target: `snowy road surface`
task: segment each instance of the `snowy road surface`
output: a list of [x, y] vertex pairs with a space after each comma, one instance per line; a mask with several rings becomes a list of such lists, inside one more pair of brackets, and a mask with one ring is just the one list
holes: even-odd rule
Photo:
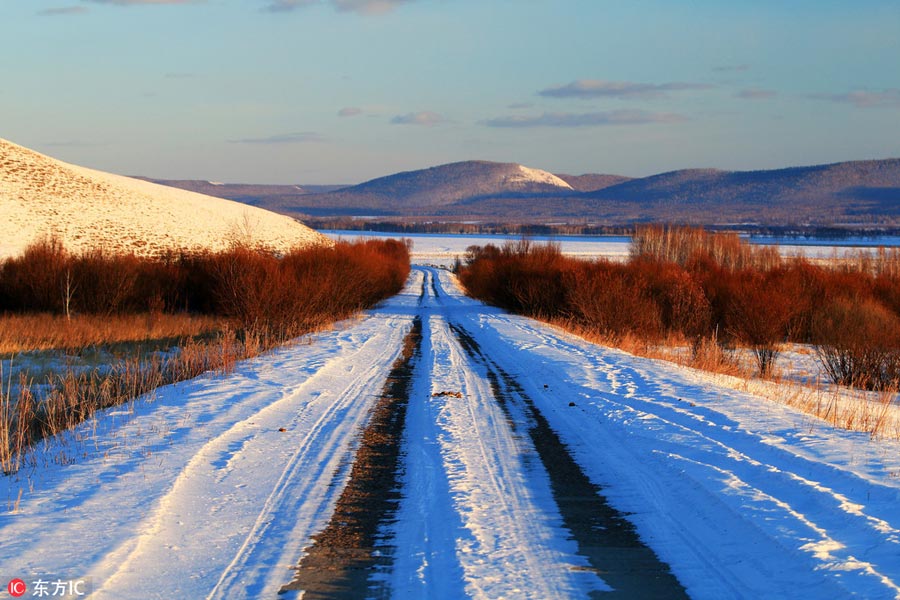
[[97, 598], [274, 598], [292, 579], [305, 551], [329, 522], [349, 479], [363, 429], [417, 316], [423, 326], [412, 369], [399, 472], [400, 502], [381, 526], [376, 554], [385, 557], [370, 578], [372, 594], [396, 597], [475, 598], [666, 597], [725, 598], [900, 598], [900, 443], [871, 440], [864, 434], [836, 431], [809, 416], [745, 393], [715, 386], [708, 375], [590, 344], [528, 319], [512, 316], [463, 297], [446, 272], [416, 267], [404, 292], [358, 319], [243, 364], [230, 376], [207, 376], [158, 390], [153, 400], [118, 409], [36, 449], [32, 466], [0, 479], [5, 504], [0, 521], [0, 576], [33, 585], [39, 580], [85, 581]]

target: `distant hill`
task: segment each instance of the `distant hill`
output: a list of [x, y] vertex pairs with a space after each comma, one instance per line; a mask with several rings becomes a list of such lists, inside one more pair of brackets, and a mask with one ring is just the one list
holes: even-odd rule
[[567, 175], [569, 174], [557, 174], [558, 177], [567, 183], [575, 190], [581, 192], [587, 192], [596, 191], [631, 180], [631, 178], [617, 175], [599, 174]]
[[210, 196], [229, 199], [256, 206], [267, 208], [271, 206], [276, 206], [299, 195], [326, 193], [347, 187], [343, 185], [288, 185], [224, 183], [202, 180], [175, 180], [155, 179], [137, 176], [135, 178], [158, 184], [177, 188]]
[[319, 193], [307, 186], [250, 186], [204, 182], [170, 182], [177, 186], [235, 199], [295, 216], [309, 215], [318, 217], [367, 216], [389, 220], [410, 219], [448, 221], [464, 220], [535, 223], [555, 221], [617, 225], [649, 221], [685, 222], [712, 225], [751, 223], [766, 225], [807, 224], [881, 224], [900, 225], [900, 158], [758, 171], [729, 171], [710, 169], [687, 169], [634, 179], [610, 174], [558, 175], [512, 163], [466, 161], [382, 177], [357, 185]]
[[562, 196], [574, 193], [572, 186], [553, 174], [513, 163], [500, 163], [485, 161], [465, 161], [414, 171], [398, 173], [326, 194], [311, 195], [295, 199], [300, 205], [294, 209], [315, 214], [321, 211], [335, 208], [345, 211], [368, 211], [372, 214], [420, 214], [487, 197], [533, 197]]
[[44, 236], [55, 235], [72, 251], [101, 247], [111, 252], [132, 252], [143, 255], [159, 254], [168, 250], [222, 249], [233, 241], [245, 241], [279, 250], [317, 243], [330, 243], [326, 238], [289, 217], [238, 203], [68, 164], [0, 139], [0, 256], [18, 255], [27, 245]]
[[670, 218], [687, 218], [709, 222], [717, 218], [739, 218], [752, 221], [824, 221], [838, 222], [843, 219], [857, 220], [863, 217], [900, 217], [900, 159], [886, 159], [759, 171], [681, 170], [628, 181], [586, 194], [598, 212], [616, 206], [643, 219]]

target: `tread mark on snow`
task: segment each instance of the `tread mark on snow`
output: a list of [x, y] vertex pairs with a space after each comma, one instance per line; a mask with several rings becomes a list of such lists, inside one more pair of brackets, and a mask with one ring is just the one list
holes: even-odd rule
[[586, 558], [593, 568], [616, 591], [597, 593], [604, 598], [687, 598], [686, 591], [655, 553], [639, 539], [633, 525], [607, 503], [598, 486], [594, 485], [572, 457], [568, 449], [518, 382], [484, 353], [473, 336], [457, 324], [451, 323], [450, 327], [461, 345], [471, 358], [484, 366], [494, 395], [514, 430], [522, 424], [515, 422], [510, 404], [516, 404], [530, 421], [527, 432], [550, 480], [552, 493], [565, 526], [578, 546], [578, 553]]
[[294, 580], [280, 591], [304, 590], [304, 599], [327, 598], [357, 598], [375, 594], [385, 597], [387, 590], [370, 588], [371, 575], [392, 563], [392, 549], [379, 535], [379, 530], [395, 515], [400, 495], [398, 489], [401, 440], [403, 434], [415, 360], [420, 354], [422, 322], [417, 316], [410, 332], [406, 337], [402, 354], [394, 364], [383, 391], [373, 410], [371, 419], [363, 431], [349, 480], [338, 501], [333, 515], [326, 528], [313, 537], [314, 541], [298, 564]]

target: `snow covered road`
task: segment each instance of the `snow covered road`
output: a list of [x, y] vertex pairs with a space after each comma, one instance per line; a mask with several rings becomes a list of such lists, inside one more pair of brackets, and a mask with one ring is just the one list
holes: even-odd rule
[[243, 364], [230, 376], [207, 376], [158, 390], [154, 400], [122, 408], [34, 451], [35, 466], [0, 480], [8, 510], [0, 515], [0, 576], [25, 580], [86, 580], [96, 598], [273, 598], [289, 582], [316, 533], [324, 530], [349, 479], [360, 437], [416, 317], [422, 322], [403, 428], [399, 506], [383, 523], [376, 552], [386, 558], [370, 577], [372, 593], [399, 597], [472, 598], [661, 597], [734, 598], [822, 597], [898, 598], [900, 590], [900, 445], [830, 428], [801, 413], [757, 397], [715, 385], [712, 376], [600, 347], [527, 319], [513, 316], [463, 297], [446, 271], [416, 267], [404, 292], [359, 319]]

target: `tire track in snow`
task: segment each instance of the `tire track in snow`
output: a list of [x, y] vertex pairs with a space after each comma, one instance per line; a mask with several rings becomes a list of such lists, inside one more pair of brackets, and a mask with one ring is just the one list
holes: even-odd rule
[[371, 576], [379, 569], [390, 568], [394, 551], [379, 537], [379, 529], [391, 520], [396, 510], [400, 443], [405, 427], [413, 371], [421, 349], [421, 320], [418, 316], [404, 342], [402, 355], [394, 364], [383, 391], [363, 432], [349, 480], [343, 490], [328, 525], [314, 536], [314, 543], [305, 550], [305, 555], [296, 568], [294, 580], [280, 591], [302, 591], [304, 599], [327, 599], [356, 598], [379, 593], [378, 589], [370, 589]]
[[[370, 332], [361, 344], [331, 358], [297, 389], [222, 432], [197, 450], [141, 528], [136, 540], [127, 541], [128, 547], [109, 556], [120, 563], [112, 575], [102, 578], [96, 598], [123, 598], [139, 587], [147, 564], [152, 564], [159, 583], [153, 587], [160, 597], [178, 597], [184, 590], [183, 558], [205, 557], [189, 589], [202, 590], [206, 598], [254, 598], [273, 595], [290, 579], [290, 570], [314, 531], [327, 521], [348, 474], [343, 467], [352, 455], [357, 432], [366, 419], [391, 363], [400, 350], [400, 342], [413, 317], [406, 315], [398, 317], [388, 308], [369, 316]], [[221, 531], [210, 548], [209, 531]], [[228, 513], [229, 522], [221, 523], [218, 513]], [[207, 532], [194, 539], [193, 531]], [[284, 465], [273, 470], [272, 462]]]
[[451, 324], [451, 328], [470, 357], [486, 367], [493, 394], [514, 428], [526, 427], [534, 448], [550, 480], [554, 499], [565, 525], [578, 545], [578, 554], [587, 558], [592, 568], [613, 588], [601, 595], [605, 598], [686, 598], [685, 590], [672, 575], [668, 566], [661, 562], [652, 550], [640, 541], [632, 524], [608, 504], [571, 456], [568, 449], [515, 379], [482, 351], [475, 338], [459, 325]]
[[[591, 587], [581, 569], [587, 565], [574, 554], [574, 546], [561, 531], [561, 519], [553, 511], [548, 484], [535, 477], [523, 461], [522, 439], [518, 439], [492, 396], [489, 383], [467, 357], [440, 315], [430, 319], [433, 362], [431, 372], [433, 395], [429, 400], [437, 419], [437, 437], [449, 486], [453, 509], [459, 516], [461, 528], [454, 542], [466, 585], [465, 594], [475, 598], [525, 597], [559, 598], [584, 596]], [[594, 577], [591, 582], [595, 589], [604, 585]]]
[[[894, 510], [887, 505], [867, 509], [871, 487], [857, 475], [829, 467], [819, 462], [812, 464], [805, 458], [760, 441], [760, 435], [739, 429], [737, 424], [724, 416], [671, 395], [676, 387], [666, 381], [661, 381], [662, 373], [656, 371], [652, 374], [626, 365], [607, 362], [599, 371], [618, 382], [619, 387], [629, 391], [619, 401], [614, 394], [604, 398], [605, 404], [616, 409], [624, 422], [644, 421], [641, 426], [668, 433], [660, 438], [658, 454], [669, 462], [686, 464], [685, 471], [700, 479], [712, 478], [721, 481], [729, 496], [745, 499], [746, 518], [750, 518], [749, 506], [769, 520], [781, 519], [785, 528], [804, 541], [795, 550], [812, 556], [818, 564], [816, 568], [842, 570], [844, 579], [855, 576], [877, 580], [894, 594], [900, 595], [899, 585], [882, 571], [884, 567], [892, 567], [900, 553], [900, 526]], [[812, 471], [829, 471], [829, 478], [844, 482], [843, 488], [857, 492], [853, 499], [798, 473]], [[705, 394], [699, 387], [680, 385], [680, 393], [691, 397]], [[865, 559], [861, 559], [850, 550], [867, 537]], [[664, 438], [673, 435], [680, 439], [677, 444], [666, 444]], [[803, 507], [795, 507], [792, 498], [802, 498]]]
[[[460, 544], [461, 559], [469, 574], [469, 594], [486, 596], [575, 597], [674, 598], [685, 597], [684, 590], [668, 569], [636, 536], [632, 526], [605, 503], [595, 487], [586, 477], [546, 421], [515, 380], [480, 349], [477, 340], [457, 322], [457, 304], [445, 302], [437, 274], [429, 270], [432, 292], [440, 309], [432, 320], [434, 331], [435, 371], [463, 373], [462, 380], [445, 389], [460, 389], [460, 402], [445, 396], [446, 413], [451, 413], [453, 404], [466, 406], [468, 421], [458, 421], [447, 429], [456, 435], [452, 449], [446, 450], [448, 470], [454, 478], [458, 508], [475, 539], [470, 544]], [[523, 567], [506, 569], [504, 581], [484, 575], [468, 554], [489, 551], [494, 543], [503, 551], [519, 552]], [[515, 531], [531, 520], [550, 528]], [[512, 448], [503, 451], [503, 438], [512, 439]], [[467, 441], [460, 430], [471, 429], [473, 439]], [[552, 560], [529, 560], [544, 553]], [[488, 534], [483, 522], [496, 522]], [[446, 387], [453, 378], [436, 378]], [[500, 530], [512, 540], [500, 540]], [[469, 470], [468, 480], [458, 471]]]
[[[595, 429], [613, 432], [617, 441], [610, 445], [623, 463], [636, 465], [644, 475], [629, 478], [647, 499], [667, 492], [653, 489], [662, 471], [675, 471], [688, 485], [677, 484], [686, 498], [706, 493], [706, 499], [695, 502], [696, 507], [710, 505], [732, 513], [734, 522], [709, 524], [699, 508], [693, 516], [683, 515], [665, 528], [678, 530], [683, 549], [664, 548], [664, 554], [689, 551], [718, 577], [705, 580], [720, 586], [716, 595], [764, 596], [767, 589], [782, 589], [801, 572], [832, 572], [835, 576], [821, 579], [819, 593], [832, 594], [841, 589], [870, 589], [891, 598], [899, 594], [897, 557], [900, 552], [900, 523], [896, 511], [897, 490], [882, 489], [855, 473], [804, 457], [798, 450], [803, 444], [780, 445], [771, 442], [788, 433], [756, 426], [753, 431], [743, 429], [727, 414], [728, 403], [747, 403], [750, 395], [691, 382], [678, 367], [634, 358], [620, 351], [598, 348], [589, 352], [569, 337], [520, 317], [494, 314], [473, 317], [485, 334], [490, 333], [492, 355], [525, 377], [535, 377], [541, 357], [567, 374], [555, 379], [570, 395], [590, 404], [591, 412], [577, 411], [595, 420]], [[780, 569], [750, 556], [738, 554], [747, 547], [722, 538], [719, 556], [708, 555], [702, 538], [678, 522], [691, 523], [709, 539], [743, 530], [748, 539], [757, 539], [760, 549], [770, 545], [773, 556], [784, 555]], [[570, 438], [586, 446], [596, 446], [599, 439], [589, 424], [569, 422], [564, 429]], [[496, 354], [506, 330], [531, 340], [512, 355]], [[771, 425], [777, 428], [778, 416], [791, 411], [762, 399], [755, 400], [772, 412]], [[651, 455], [642, 456], [628, 448], [638, 445], [655, 447]], [[783, 535], [771, 537], [772, 521], [783, 523], [779, 528]], [[840, 484], [840, 492], [818, 481], [823, 479]], [[606, 418], [613, 429], [602, 426]]]

